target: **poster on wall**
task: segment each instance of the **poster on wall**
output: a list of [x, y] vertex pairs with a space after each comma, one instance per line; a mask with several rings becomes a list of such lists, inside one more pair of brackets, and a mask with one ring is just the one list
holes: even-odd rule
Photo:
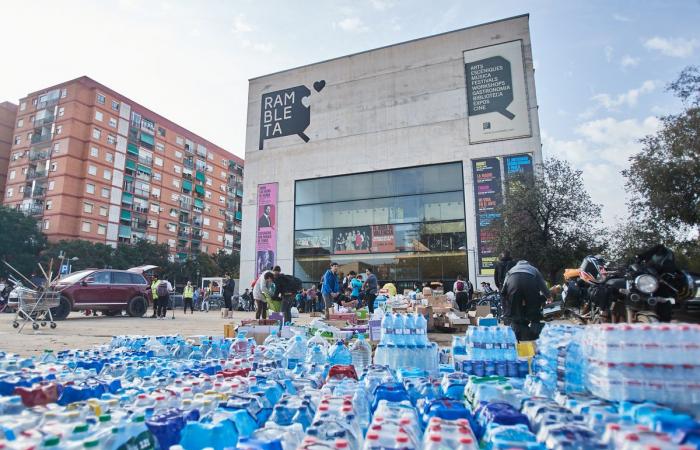
[[522, 154], [518, 155], [512, 155], [504, 158], [504, 169], [506, 181], [512, 174], [519, 174], [531, 175], [533, 172], [533, 164], [531, 155], [527, 154]]
[[532, 136], [528, 110], [528, 104], [522, 50], [522, 41], [518, 40], [501, 44], [465, 51], [464, 57], [467, 93], [469, 140], [471, 144], [499, 140]]
[[277, 183], [258, 184], [257, 203], [257, 221], [256, 244], [256, 279], [264, 270], [270, 270], [276, 263], [276, 253], [277, 207], [278, 185]]
[[492, 275], [497, 261], [496, 246], [496, 236], [492, 225], [500, 216], [498, 210], [502, 201], [502, 194], [500, 160], [496, 158], [486, 158], [472, 161], [476, 212], [478, 270], [481, 275]]
[[373, 225], [372, 227], [371, 253], [390, 253], [396, 251], [394, 232], [394, 225]]
[[337, 228], [333, 230], [333, 254], [339, 254], [369, 253], [372, 246], [372, 226], [355, 226], [357, 227]]

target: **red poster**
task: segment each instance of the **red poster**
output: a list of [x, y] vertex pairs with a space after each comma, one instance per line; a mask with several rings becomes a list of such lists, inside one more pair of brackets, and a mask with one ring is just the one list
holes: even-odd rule
[[276, 232], [277, 226], [276, 215], [278, 187], [277, 183], [259, 184], [257, 197], [258, 203], [256, 243], [256, 278], [263, 271], [272, 269], [276, 262]]
[[376, 253], [388, 253], [395, 252], [396, 250], [394, 235], [394, 229], [393, 225], [372, 225], [372, 231], [371, 252]]

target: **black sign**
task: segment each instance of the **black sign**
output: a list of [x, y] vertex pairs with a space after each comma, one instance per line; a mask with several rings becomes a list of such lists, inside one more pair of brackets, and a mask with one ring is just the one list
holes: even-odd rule
[[476, 206], [477, 244], [479, 273], [483, 275], [493, 274], [497, 259], [496, 250], [496, 233], [492, 226], [494, 221], [500, 218], [498, 210], [502, 202], [502, 194], [500, 160], [496, 158], [487, 158], [472, 161], [473, 167], [474, 192]]
[[509, 119], [515, 118], [514, 114], [506, 109], [513, 102], [513, 92], [511, 68], [510, 62], [501, 56], [495, 56], [477, 61], [466, 63], [466, 71], [468, 79], [467, 87], [468, 101], [468, 115], [472, 116], [494, 112], [498, 112]]
[[[311, 92], [308, 87], [301, 85], [286, 89], [263, 94], [261, 100], [260, 135], [259, 150], [263, 150], [264, 140], [297, 134], [305, 142], [309, 142], [309, 137], [304, 133], [310, 123], [310, 110], [309, 99]], [[325, 86], [325, 80], [320, 80], [313, 83], [314, 89], [319, 93]]]
[[531, 175], [533, 172], [533, 168], [532, 157], [528, 154], [522, 154], [516, 155], [507, 156], [504, 161], [505, 168], [505, 172], [506, 180], [510, 176], [514, 174], [519, 173], [527, 175]]

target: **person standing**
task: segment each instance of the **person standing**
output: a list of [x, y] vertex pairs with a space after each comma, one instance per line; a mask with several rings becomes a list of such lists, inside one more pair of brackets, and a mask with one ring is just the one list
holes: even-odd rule
[[256, 319], [267, 319], [267, 304], [272, 298], [275, 292], [274, 278], [274, 274], [269, 270], [262, 273], [253, 287], [252, 295], [256, 305]]
[[467, 287], [463, 275], [459, 274], [453, 286], [453, 290], [458, 307], [461, 312], [465, 312], [468, 307], [468, 296]]
[[291, 309], [294, 304], [296, 292], [296, 287], [294, 286], [293, 277], [282, 273], [280, 266], [275, 266], [273, 270], [275, 277], [276, 297], [281, 300], [281, 312], [283, 313], [284, 321], [282, 325], [284, 325], [291, 322], [292, 318], [291, 313]]
[[351, 300], [357, 301], [357, 307], [359, 307], [360, 301], [360, 291], [364, 284], [361, 279], [360, 276], [353, 271], [351, 271], [350, 274], [352, 278], [351, 279], [349, 285], [351, 289]]
[[521, 260], [510, 269], [505, 278], [501, 291], [503, 298], [503, 317], [509, 322], [515, 333], [518, 340], [533, 340], [537, 339], [541, 330], [542, 308], [546, 298], [551, 295], [544, 279], [538, 269], [533, 266], [527, 261]]
[[190, 281], [189, 280], [183, 290], [183, 300], [184, 302], [183, 313], [185, 313], [189, 305], [191, 312], [193, 315], [194, 308], [193, 303], [194, 291], [195, 291]]
[[307, 312], [313, 312], [317, 310], [317, 290], [315, 285], [312, 285], [307, 291], [307, 303], [308, 305]]
[[499, 260], [496, 264], [494, 270], [494, 280], [495, 284], [499, 291], [501, 290], [506, 276], [508, 272], [516, 263], [512, 258], [507, 250], [500, 254]]
[[226, 310], [222, 315], [226, 318], [233, 319], [233, 309], [232, 298], [234, 294], [235, 290], [235, 281], [227, 274], [223, 282], [223, 289], [224, 307]]
[[151, 289], [153, 306], [153, 314], [150, 318], [157, 318], [158, 316], [159, 301], [158, 299], [157, 288], [159, 284], [159, 280], [157, 275], [154, 275], [152, 279], [150, 289]]
[[156, 290], [157, 295], [158, 299], [158, 306], [157, 315], [159, 320], [165, 320], [166, 313], [168, 305], [170, 293], [173, 291], [172, 286], [168, 280], [161, 280], [158, 284]]
[[373, 274], [371, 269], [367, 268], [365, 272], [366, 277], [362, 288], [366, 292], [365, 297], [370, 314], [374, 313], [374, 303], [377, 296], [378, 288], [378, 282], [377, 277]]
[[338, 266], [337, 262], [332, 262], [329, 269], [325, 273], [323, 279], [322, 296], [324, 301], [325, 315], [326, 320], [330, 319], [330, 313], [333, 308], [334, 301], [338, 295], [340, 288], [337, 276]]

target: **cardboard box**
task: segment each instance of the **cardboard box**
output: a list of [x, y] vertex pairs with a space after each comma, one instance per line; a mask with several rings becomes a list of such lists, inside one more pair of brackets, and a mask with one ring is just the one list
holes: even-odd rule
[[481, 317], [485, 317], [491, 315], [491, 310], [489, 305], [478, 305], [474, 311], [470, 311], [468, 314], [470, 321], [470, 325], [478, 325], [478, 319]]
[[323, 313], [314, 311], [309, 314], [310, 317], [323, 317]]
[[443, 295], [435, 295], [427, 298], [429, 306], [436, 308], [443, 308], [452, 309], [452, 302], [447, 296]]
[[224, 324], [224, 338], [234, 338], [235, 336], [235, 325], [234, 323]]
[[434, 329], [433, 306], [415, 306], [414, 311], [418, 314], [423, 315], [427, 322], [427, 327], [428, 333]]
[[330, 314], [330, 320], [335, 321], [340, 321], [340, 320], [355, 324], [356, 322], [357, 324], [357, 317], [356, 313], [350, 312], [352, 313], [334, 313]]

